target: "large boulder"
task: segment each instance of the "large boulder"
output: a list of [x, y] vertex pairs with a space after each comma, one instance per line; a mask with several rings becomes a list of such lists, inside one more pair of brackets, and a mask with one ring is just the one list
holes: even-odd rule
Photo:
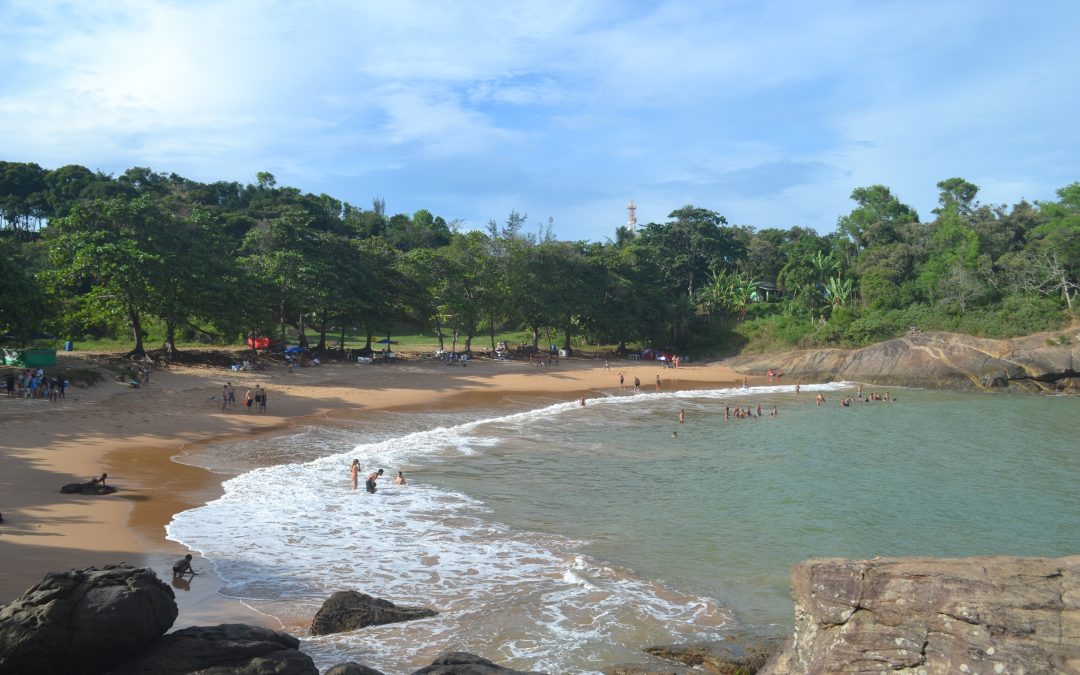
[[310, 632], [314, 636], [350, 631], [369, 626], [405, 621], [435, 616], [435, 611], [421, 607], [400, 607], [389, 601], [354, 591], [338, 591], [328, 598], [314, 616]]
[[46, 575], [43, 580], [0, 611], [0, 673], [25, 675], [32, 673], [102, 673], [161, 636], [170, 628], [178, 613], [173, 591], [150, 570], [123, 564]]
[[1080, 330], [1073, 329], [1000, 340], [943, 332], [914, 332], [904, 337], [886, 341], [855, 350], [835, 349], [806, 350], [764, 355], [742, 355], [727, 361], [737, 371], [765, 373], [769, 369], [782, 369], [785, 383], [849, 380], [879, 385], [913, 386], [962, 389], [982, 389], [1012, 387], [1033, 391], [1080, 391]]
[[309, 656], [299, 651], [299, 639], [282, 632], [243, 624], [225, 624], [216, 626], [187, 628], [167, 635], [110, 673], [114, 675], [318, 675], [318, 670]]
[[791, 579], [795, 611], [795, 629], [782, 650], [760, 672], [765, 674], [842, 672], [849, 673], [1052, 673], [1080, 672], [1080, 555], [1057, 559], [998, 557], [951, 559], [919, 558], [876, 559], [870, 561], [810, 560], [793, 567]]
[[95, 496], [112, 494], [118, 489], [113, 486], [90, 482], [84, 483], [72, 483], [63, 485], [60, 491], [64, 494], [77, 494]]
[[440, 655], [428, 666], [416, 671], [411, 675], [545, 675], [536, 671], [516, 671], [499, 666], [491, 661], [467, 652], [448, 652]]
[[336, 665], [325, 671], [322, 675], [385, 675], [380, 671], [376, 670], [355, 662], [350, 661]]
[[723, 675], [751, 675], [758, 672], [773, 654], [777, 652], [783, 641], [782, 637], [735, 634], [728, 640], [646, 647], [643, 651], [648, 654], [704, 670], [705, 672]]

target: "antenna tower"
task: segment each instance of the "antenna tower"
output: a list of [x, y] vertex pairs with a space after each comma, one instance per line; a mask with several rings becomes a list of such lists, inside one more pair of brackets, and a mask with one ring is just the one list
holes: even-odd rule
[[637, 221], [636, 216], [636, 205], [633, 199], [631, 199], [627, 206], [628, 214], [627, 228], [631, 233], [635, 233]]

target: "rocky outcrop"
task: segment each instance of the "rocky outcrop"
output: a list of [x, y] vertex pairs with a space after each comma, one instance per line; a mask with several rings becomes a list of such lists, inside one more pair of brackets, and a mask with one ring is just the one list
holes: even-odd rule
[[380, 671], [376, 670], [355, 662], [347, 662], [333, 666], [324, 672], [323, 675], [385, 675]]
[[517, 671], [502, 667], [484, 658], [465, 652], [449, 652], [440, 655], [428, 666], [416, 671], [411, 675], [545, 675], [537, 671]]
[[764, 374], [768, 369], [781, 369], [784, 373], [783, 383], [848, 380], [883, 385], [968, 389], [1016, 388], [1031, 391], [1069, 391], [1080, 394], [1080, 328], [1016, 338], [997, 340], [943, 332], [916, 333], [856, 350], [834, 349], [807, 350], [765, 355], [743, 355], [726, 361], [739, 372]]
[[940, 673], [1080, 673], [1080, 555], [1057, 559], [998, 557], [951, 559], [919, 558], [877, 559], [869, 561], [809, 560], [794, 567], [791, 575], [795, 614], [794, 635], [760, 673], [890, 673], [934, 675]]
[[85, 483], [77, 483], [65, 484], [60, 491], [64, 494], [73, 494], [90, 495], [94, 496], [111, 494], [117, 491], [117, 487], [91, 482]]
[[707, 673], [722, 675], [750, 675], [757, 672], [781, 646], [782, 638], [751, 635], [738, 635], [729, 640], [687, 644], [680, 644], [648, 647], [643, 650], [647, 654], [691, 666]]
[[435, 616], [435, 611], [421, 607], [400, 607], [389, 601], [354, 591], [338, 591], [326, 600], [314, 617], [310, 631], [311, 635], [317, 636], [349, 631], [369, 626], [406, 621]]
[[167, 635], [113, 671], [108, 675], [184, 675], [198, 673], [227, 673], [231, 675], [320, 675], [310, 656], [299, 651], [299, 640], [283, 632], [241, 624], [224, 624], [218, 626], [186, 628]]
[[172, 624], [178, 613], [172, 589], [158, 579], [151, 570], [133, 567], [125, 564], [60, 573], [48, 573], [43, 580], [0, 611], [0, 673], [99, 673], [120, 663], [125, 657], [162, 636]]

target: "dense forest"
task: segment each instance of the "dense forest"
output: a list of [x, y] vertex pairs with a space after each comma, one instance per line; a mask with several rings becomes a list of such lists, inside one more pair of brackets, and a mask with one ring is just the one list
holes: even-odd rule
[[[346, 333], [375, 338], [407, 324], [465, 348], [494, 341], [497, 332], [524, 331], [535, 345], [546, 335], [564, 346], [669, 347], [698, 354], [728, 353], [740, 349], [860, 345], [916, 330], [947, 329], [991, 337], [1057, 329], [1075, 318], [1073, 305], [1080, 280], [1080, 182], [1058, 189], [1056, 201], [996, 206], [977, 202], [978, 187], [959, 177], [940, 181], [939, 205], [926, 221], [882, 184], [852, 190], [853, 210], [838, 217], [835, 231], [823, 236], [807, 226], [782, 229], [732, 225], [717, 211], [690, 205], [672, 211], [665, 223], [649, 223], [635, 232], [622, 226], [605, 242], [560, 241], [516, 211], [475, 231], [426, 211], [388, 216], [380, 198], [367, 210], [334, 198], [279, 186], [270, 173], [259, 173], [254, 184], [231, 182], [202, 183], [137, 167], [115, 177], [74, 165], [48, 170], [32, 163], [0, 162], [0, 332], [8, 342], [25, 343], [41, 333], [70, 339], [130, 334], [134, 356], [160, 346], [169, 353], [181, 342], [234, 345], [250, 334], [290, 337], [319, 351], [343, 346]], [[150, 323], [163, 327], [164, 345], [143, 344]]]

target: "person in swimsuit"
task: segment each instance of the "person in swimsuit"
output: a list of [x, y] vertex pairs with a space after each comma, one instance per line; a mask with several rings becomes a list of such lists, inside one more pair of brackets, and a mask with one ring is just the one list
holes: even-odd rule
[[366, 490], [370, 493], [375, 493], [377, 489], [376, 481], [384, 473], [383, 469], [379, 469], [367, 475], [365, 484]]
[[360, 465], [358, 459], [354, 459], [350, 467], [350, 476], [353, 490], [357, 489], [358, 481], [358, 477], [360, 470]]
[[620, 372], [619, 375], [619, 381], [620, 391], [624, 389], [624, 374]]
[[685, 422], [685, 411], [684, 409], [680, 409], [679, 416], [679, 420], [680, 424], [684, 424]]
[[406, 480], [403, 475], [402, 471], [398, 471], [394, 481], [396, 485], [402, 486], [406, 485]]

